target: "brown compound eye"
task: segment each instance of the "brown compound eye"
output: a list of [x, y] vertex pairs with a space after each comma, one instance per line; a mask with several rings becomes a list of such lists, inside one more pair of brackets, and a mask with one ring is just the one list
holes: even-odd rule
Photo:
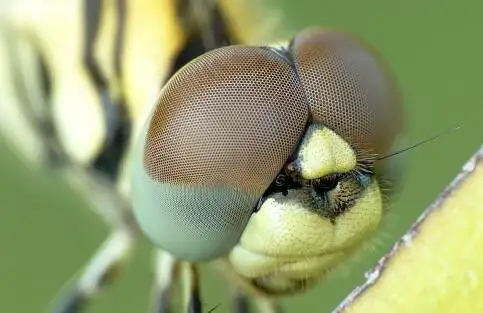
[[338, 31], [313, 28], [301, 32], [292, 41], [290, 50], [307, 98], [310, 108], [311, 116], [314, 122], [323, 124], [333, 130], [343, 138], [354, 148], [365, 152], [381, 155], [387, 154], [397, 136], [402, 132], [403, 124], [403, 112], [402, 99], [394, 80], [379, 54], [360, 40]]
[[228, 252], [238, 241], [259, 199], [275, 178], [302, 136], [308, 117], [308, 106], [299, 80], [292, 65], [278, 53], [266, 48], [233, 46], [214, 50], [196, 59], [180, 70], [161, 91], [158, 102], [145, 126], [137, 151], [132, 184], [133, 209], [142, 230], [159, 246], [179, 258], [187, 260], [200, 260], [218, 257]]
[[[331, 129], [349, 143], [355, 151], [360, 161], [368, 161], [372, 162], [380, 156], [384, 156], [394, 151], [400, 142], [404, 129], [404, 117], [402, 96], [397, 87], [395, 80], [381, 56], [373, 49], [361, 40], [339, 31], [316, 28], [311, 28], [301, 32], [291, 41], [290, 52], [304, 89], [304, 93], [309, 103], [311, 117], [314, 122], [322, 124]], [[371, 165], [376, 173], [380, 175], [380, 179], [393, 188], [400, 179], [401, 165], [396, 160], [389, 158]]]

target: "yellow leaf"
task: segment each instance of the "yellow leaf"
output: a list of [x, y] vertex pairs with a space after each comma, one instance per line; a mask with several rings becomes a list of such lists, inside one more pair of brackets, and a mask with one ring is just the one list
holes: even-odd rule
[[483, 312], [483, 219], [483, 147], [465, 164], [461, 172], [438, 198], [419, 218], [407, 232], [367, 275], [367, 281], [363, 285], [356, 288], [339, 306], [333, 313], [397, 313], [401, 312], [420, 313], [472, 313]]

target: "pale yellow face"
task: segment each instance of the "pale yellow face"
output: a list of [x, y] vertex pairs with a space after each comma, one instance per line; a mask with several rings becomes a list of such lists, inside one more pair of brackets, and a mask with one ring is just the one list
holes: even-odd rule
[[[253, 214], [238, 244], [230, 253], [228, 259], [236, 273], [246, 278], [263, 293], [275, 294], [296, 292], [325, 275], [329, 271], [346, 259], [377, 227], [381, 219], [383, 211], [383, 204], [378, 181], [374, 176], [361, 176], [359, 181], [350, 182], [350, 178], [342, 180], [330, 190], [325, 193], [325, 198], [320, 200], [318, 195], [308, 188], [290, 189], [285, 194], [281, 192], [270, 194], [260, 207], [259, 211]], [[301, 144], [294, 163], [302, 179], [308, 182], [337, 173], [344, 175], [357, 169], [358, 164], [355, 151], [338, 135], [322, 125], [311, 125]], [[351, 202], [343, 212], [336, 212], [336, 205], [342, 205], [345, 201]], [[343, 188], [350, 191], [351, 196], [339, 199]]]

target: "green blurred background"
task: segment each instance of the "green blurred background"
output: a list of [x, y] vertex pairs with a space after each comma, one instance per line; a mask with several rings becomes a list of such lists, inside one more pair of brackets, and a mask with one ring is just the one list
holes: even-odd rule
[[[403, 89], [406, 101], [409, 141], [415, 142], [459, 125], [462, 129], [424, 146], [405, 153], [410, 162], [406, 172], [405, 185], [378, 236], [377, 244], [336, 273], [325, 283], [306, 294], [286, 300], [287, 312], [329, 312], [357, 284], [363, 282], [363, 275], [446, 186], [483, 141], [483, 102], [481, 98], [483, 65], [482, 15], [483, 3], [477, 0], [451, 1], [447, 0], [405, 1], [372, 0], [358, 1], [330, 1], [286, 0], [272, 3], [285, 11], [285, 31], [295, 31], [305, 26], [316, 24], [342, 28], [360, 35], [379, 49], [393, 68]], [[104, 239], [109, 231], [95, 215], [88, 211], [80, 198], [76, 196], [53, 174], [30, 172], [0, 141], [0, 313], [43, 312], [60, 287], [81, 267]], [[151, 283], [151, 252], [149, 242], [143, 241], [137, 248], [125, 275], [96, 301], [88, 311], [108, 313], [147, 312]], [[216, 312], [227, 312], [230, 305], [223, 287], [224, 281], [207, 270], [203, 282], [206, 308], [222, 303]]]

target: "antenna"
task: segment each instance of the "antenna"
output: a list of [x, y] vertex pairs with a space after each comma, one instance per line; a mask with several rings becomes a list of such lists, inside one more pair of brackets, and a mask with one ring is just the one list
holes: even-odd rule
[[381, 160], [394, 156], [412, 149], [440, 138], [442, 136], [455, 131], [459, 130], [462, 126], [456, 126], [456, 127], [441, 133], [433, 136], [427, 139], [425, 139], [411, 146], [404, 148], [400, 150], [378, 158], [375, 160]]

